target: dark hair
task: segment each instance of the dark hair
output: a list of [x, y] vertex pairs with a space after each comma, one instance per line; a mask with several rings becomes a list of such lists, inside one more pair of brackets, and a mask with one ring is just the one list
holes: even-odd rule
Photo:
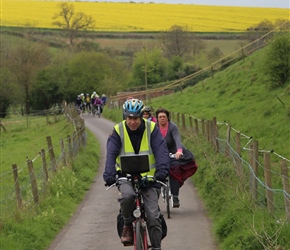
[[169, 111], [164, 108], [160, 108], [156, 110], [156, 118], [158, 121], [158, 114], [161, 113], [165, 113], [168, 119], [169, 122], [170, 120], [170, 116]]

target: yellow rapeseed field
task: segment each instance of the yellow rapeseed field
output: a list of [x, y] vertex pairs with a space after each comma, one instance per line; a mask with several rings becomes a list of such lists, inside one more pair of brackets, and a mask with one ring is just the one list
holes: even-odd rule
[[[273, 8], [230, 7], [177, 4], [131, 3], [89, 2], [68, 2], [74, 5], [76, 12], [81, 11], [93, 17], [96, 22], [96, 31], [114, 31], [127, 32], [136, 31], [140, 32], [159, 31], [163, 31], [167, 30], [173, 25], [187, 26], [189, 30], [196, 32], [242, 32], [251, 27], [266, 19], [274, 22], [278, 19], [289, 20], [289, 9]], [[52, 18], [59, 10], [56, 6], [62, 1], [28, 0], [1, 0], [1, 26], [24, 26], [28, 23], [40, 28], [58, 28], [52, 25], [53, 20]]]

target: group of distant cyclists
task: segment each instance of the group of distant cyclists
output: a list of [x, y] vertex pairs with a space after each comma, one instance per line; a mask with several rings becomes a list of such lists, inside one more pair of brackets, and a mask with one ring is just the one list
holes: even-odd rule
[[75, 103], [76, 109], [79, 114], [85, 114], [85, 113], [94, 115], [98, 112], [100, 114], [102, 114], [104, 106], [106, 105], [107, 98], [105, 94], [102, 94], [101, 98], [95, 91], [90, 95], [88, 92], [85, 96], [84, 93], [82, 93], [76, 97]]

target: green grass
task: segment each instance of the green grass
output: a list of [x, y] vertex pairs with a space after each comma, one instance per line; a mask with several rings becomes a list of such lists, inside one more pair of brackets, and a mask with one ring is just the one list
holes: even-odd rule
[[[56, 174], [50, 176], [47, 189], [44, 196], [40, 196], [40, 202], [38, 206], [27, 206], [21, 210], [17, 209], [16, 206], [8, 212], [1, 205], [0, 230], [0, 249], [11, 250], [17, 249], [21, 250], [40, 249], [46, 249], [62, 228], [70, 219], [92, 183], [93, 179], [97, 172], [98, 164], [100, 157], [100, 146], [90, 131], [86, 131], [88, 134], [86, 147], [80, 150], [76, 158], [68, 167], [59, 168]], [[45, 118], [35, 117], [28, 129], [21, 122], [17, 123], [16, 120], [11, 123], [6, 120], [6, 133], [1, 132], [1, 136], [5, 138], [1, 147], [2, 155], [1, 169], [2, 173], [11, 172], [11, 181], [10, 186], [13, 190], [11, 163], [25, 162], [25, 158], [27, 153], [33, 157], [37, 155], [40, 148], [46, 148], [46, 143], [45, 136], [52, 135], [52, 141], [57, 143], [57, 138], [64, 138], [73, 131], [73, 126], [63, 118], [58, 121], [47, 124]], [[1, 181], [1, 191], [8, 189]], [[11, 152], [15, 152], [12, 158], [7, 156], [11, 156]], [[0, 198], [5, 198], [2, 192]], [[5, 157], [5, 165], [2, 164]]]
[[[254, 140], [258, 140], [261, 149], [266, 150], [273, 150], [290, 160], [289, 150], [290, 146], [289, 134], [290, 136], [290, 128], [289, 124], [290, 120], [289, 112], [290, 108], [290, 81], [283, 87], [273, 90], [269, 90], [263, 79], [263, 75], [260, 69], [262, 65], [264, 56], [262, 49], [244, 60], [239, 62], [223, 71], [216, 73], [213, 78], [208, 78], [192, 87], [187, 88], [171, 95], [153, 99], [147, 104], [156, 108], [161, 106], [173, 112], [189, 114], [200, 119], [210, 120], [215, 116], [219, 122], [227, 121], [234, 128], [244, 134], [253, 137]], [[278, 100], [281, 99], [283, 104]]]
[[[64, 116], [62, 114], [57, 116], [51, 116], [47, 117], [43, 116], [13, 116], [10, 118], [0, 120], [7, 132], [1, 132], [1, 151], [2, 155], [1, 160], [1, 166], [0, 173], [2, 173], [12, 169], [10, 165], [15, 164], [22, 166], [26, 163], [26, 158], [31, 159], [37, 156], [42, 148], [47, 150], [47, 144], [46, 137], [51, 136], [53, 144], [57, 144], [60, 139], [72, 134], [74, 130], [73, 124], [68, 123]], [[13, 157], [9, 157], [14, 150], [17, 149], [17, 154], [13, 154]]]

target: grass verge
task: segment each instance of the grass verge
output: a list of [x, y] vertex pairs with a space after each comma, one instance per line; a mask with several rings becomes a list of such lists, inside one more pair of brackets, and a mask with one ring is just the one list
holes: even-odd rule
[[[100, 145], [88, 129], [87, 144], [86, 148], [81, 149], [77, 157], [70, 167], [63, 168], [56, 173], [54, 177], [50, 179], [47, 191], [43, 200], [37, 206], [27, 207], [21, 211], [19, 210], [14, 211], [13, 215], [7, 218], [3, 218], [0, 222], [0, 249], [11, 250], [19, 250], [46, 249], [56, 236], [59, 231], [65, 226], [73, 214], [89, 188], [97, 171], [100, 154]], [[61, 133], [59, 136], [63, 136]]]

